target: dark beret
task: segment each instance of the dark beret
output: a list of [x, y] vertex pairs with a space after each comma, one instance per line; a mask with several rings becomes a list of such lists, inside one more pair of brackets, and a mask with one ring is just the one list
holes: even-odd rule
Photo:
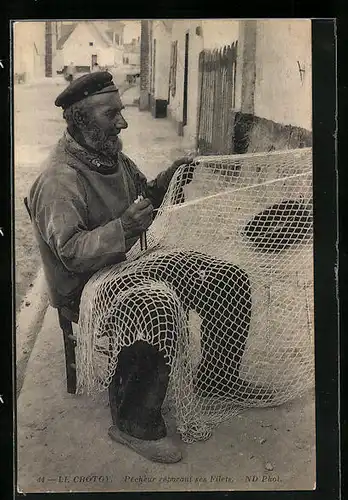
[[112, 80], [112, 76], [109, 72], [106, 71], [102, 72], [97, 72], [84, 75], [77, 79], [71, 82], [71, 84], [56, 98], [55, 103], [56, 106], [65, 109], [75, 103], [89, 96], [102, 93], [117, 91], [117, 89]]

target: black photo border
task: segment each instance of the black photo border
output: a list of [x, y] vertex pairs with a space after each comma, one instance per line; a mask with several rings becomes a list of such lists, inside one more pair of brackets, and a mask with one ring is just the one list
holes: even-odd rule
[[[333, 500], [340, 498], [340, 485], [342, 470], [340, 462], [339, 407], [339, 348], [337, 294], [337, 246], [338, 242], [337, 191], [337, 72], [336, 49], [337, 25], [332, 12], [323, 19], [315, 18], [312, 23], [313, 125], [313, 166], [315, 226], [315, 313], [316, 335], [316, 416], [317, 438], [317, 489], [313, 491], [206, 492], [106, 493], [72, 493], [74, 499], [105, 496], [111, 498], [154, 498], [159, 499], [184, 497], [222, 500], [228, 498], [240, 500], [251, 498], [263, 500], [270, 498], [279, 500], [283, 498]], [[243, 6], [221, 7], [215, 2], [211, 12], [206, 8], [202, 12], [202, 5], [183, 10], [175, 3], [176, 8], [168, 8], [167, 2], [153, 2], [149, 5], [129, 6], [127, 14], [125, 8], [110, 2], [85, 3], [78, 0], [30, 0], [14, 1], [8, 0], [5, 13], [1, 17], [0, 73], [1, 139], [1, 150], [3, 162], [0, 193], [0, 253], [1, 306], [3, 330], [0, 340], [1, 361], [0, 366], [0, 444], [1, 450], [0, 497], [6, 499], [24, 497], [16, 493], [14, 452], [16, 435], [15, 416], [15, 383], [14, 352], [15, 312], [12, 297], [14, 293], [14, 267], [13, 260], [14, 236], [12, 215], [14, 211], [12, 176], [11, 172], [12, 158], [11, 90], [12, 82], [10, 61], [11, 45], [10, 21], [19, 20], [131, 18], [265, 18], [313, 18], [314, 13], [307, 2], [294, 1], [290, 2], [261, 2], [260, 8], [248, 8], [249, 12], [241, 12]], [[70, 493], [41, 493], [24, 495], [30, 500], [54, 496], [56, 500]]]

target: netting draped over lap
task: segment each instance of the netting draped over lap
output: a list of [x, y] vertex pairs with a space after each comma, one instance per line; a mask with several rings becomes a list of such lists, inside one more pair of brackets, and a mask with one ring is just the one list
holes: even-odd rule
[[162, 351], [171, 369], [169, 395], [172, 399], [178, 428], [184, 440], [191, 441], [208, 438], [214, 426], [247, 407], [278, 405], [301, 395], [314, 385], [312, 202], [312, 150], [304, 149], [242, 155], [199, 157], [191, 182], [184, 187], [185, 201], [178, 204], [178, 188], [189, 174], [187, 168], [181, 167], [174, 176], [158, 214], [147, 235], [148, 250], [142, 253], [137, 243], [127, 255], [127, 262], [97, 272], [86, 285], [81, 299], [78, 348], [78, 390], [93, 394], [106, 389], [115, 371], [120, 350], [138, 340], [145, 340]]

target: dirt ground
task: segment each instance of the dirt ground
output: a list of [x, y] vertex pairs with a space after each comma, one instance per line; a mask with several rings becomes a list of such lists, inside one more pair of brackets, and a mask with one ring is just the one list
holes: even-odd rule
[[64, 129], [64, 123], [59, 109], [54, 106], [53, 102], [58, 93], [64, 89], [65, 81], [50, 83], [35, 86], [29, 85], [15, 85], [14, 90], [14, 158], [13, 181], [15, 208], [15, 263], [16, 285], [16, 310], [18, 311], [28, 288], [32, 283], [37, 273], [41, 261], [31, 228], [29, 217], [23, 202], [24, 197], [28, 195], [30, 187], [41, 170], [41, 164]]
[[[66, 392], [63, 347], [55, 310], [49, 308], [29, 362], [25, 380], [17, 403], [17, 436], [18, 488], [25, 492], [58, 492], [182, 491], [310, 490], [315, 488], [315, 401], [313, 390], [300, 398], [274, 408], [254, 408], [232, 418], [230, 422], [218, 426], [209, 441], [187, 444], [181, 443], [184, 457], [182, 462], [172, 465], [151, 463], [125, 447], [114, 442], [108, 437], [107, 430], [112, 423], [106, 395], [102, 394], [94, 400], [86, 395], [74, 396]], [[170, 435], [176, 433], [173, 415], [170, 410], [165, 416]]]

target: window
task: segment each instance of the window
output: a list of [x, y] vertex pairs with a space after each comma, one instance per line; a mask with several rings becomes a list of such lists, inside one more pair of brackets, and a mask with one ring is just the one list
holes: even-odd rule
[[94, 42], [89, 42], [89, 46], [93, 46], [94, 44]]
[[115, 35], [115, 43], [119, 45], [120, 43], [120, 38], [119, 34], [115, 34], [114, 37]]

